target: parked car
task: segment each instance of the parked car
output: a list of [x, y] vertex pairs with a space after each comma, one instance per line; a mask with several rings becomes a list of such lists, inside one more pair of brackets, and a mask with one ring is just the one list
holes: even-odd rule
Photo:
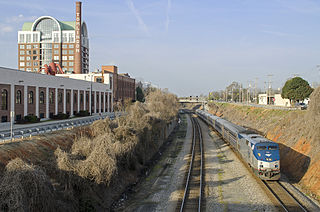
[[295, 107], [297, 107], [298, 109], [305, 110], [307, 109], [307, 105], [304, 103], [297, 103], [296, 102]]

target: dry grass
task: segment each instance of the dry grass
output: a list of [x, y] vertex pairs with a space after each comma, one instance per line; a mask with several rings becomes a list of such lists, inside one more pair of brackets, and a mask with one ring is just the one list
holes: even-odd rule
[[140, 158], [140, 161], [144, 162], [146, 158], [145, 155], [149, 155], [148, 151], [154, 153], [154, 149], [150, 150], [149, 148], [154, 148], [159, 146], [159, 144], [150, 144], [157, 139], [152, 140], [152, 135], [159, 136], [154, 131], [158, 132], [177, 115], [178, 108], [177, 99], [174, 95], [157, 90], [150, 93], [146, 98], [146, 103], [137, 102], [127, 107], [127, 115], [116, 119], [112, 121], [108, 119], [97, 121], [90, 126], [90, 136], [83, 135], [75, 140], [70, 153], [67, 153], [59, 149], [56, 150], [57, 162], [59, 168], [66, 171], [70, 171], [82, 177], [93, 181], [99, 184], [103, 183], [108, 185], [117, 174], [119, 168], [132, 168], [136, 167], [137, 159]]

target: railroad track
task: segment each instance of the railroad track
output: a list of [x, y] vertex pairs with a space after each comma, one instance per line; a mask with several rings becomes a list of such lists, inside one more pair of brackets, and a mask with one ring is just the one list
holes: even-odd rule
[[196, 211], [200, 212], [201, 210], [202, 197], [203, 177], [203, 153], [202, 134], [200, 126], [196, 118], [191, 117], [193, 128], [193, 135], [191, 153], [191, 157], [188, 171], [187, 176], [185, 180], [185, 185], [183, 197], [181, 201], [178, 204], [176, 211]]
[[294, 198], [286, 188], [277, 181], [263, 181], [263, 182], [266, 186], [272, 193], [279, 202], [283, 210], [287, 212], [292, 212], [290, 211], [299, 212], [307, 212], [307, 211], [299, 202], [299, 201]]

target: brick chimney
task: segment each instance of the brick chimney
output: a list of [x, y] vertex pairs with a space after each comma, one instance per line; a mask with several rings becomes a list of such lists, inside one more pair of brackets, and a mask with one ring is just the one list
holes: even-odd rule
[[75, 66], [74, 70], [75, 74], [81, 74], [82, 72], [82, 58], [81, 39], [81, 2], [77, 1], [76, 4], [76, 15], [75, 34]]

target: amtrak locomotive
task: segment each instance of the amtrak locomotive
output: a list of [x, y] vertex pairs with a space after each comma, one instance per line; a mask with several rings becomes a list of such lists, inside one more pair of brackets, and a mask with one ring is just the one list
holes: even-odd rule
[[211, 114], [202, 110], [197, 110], [196, 112], [198, 116], [208, 124], [212, 126], [215, 130], [219, 132], [224, 139], [233, 146], [233, 147], [241, 156], [248, 164], [252, 169], [255, 175], [264, 180], [279, 180], [280, 176], [280, 161], [279, 146], [278, 144], [263, 137], [241, 126], [236, 125], [226, 120]]

